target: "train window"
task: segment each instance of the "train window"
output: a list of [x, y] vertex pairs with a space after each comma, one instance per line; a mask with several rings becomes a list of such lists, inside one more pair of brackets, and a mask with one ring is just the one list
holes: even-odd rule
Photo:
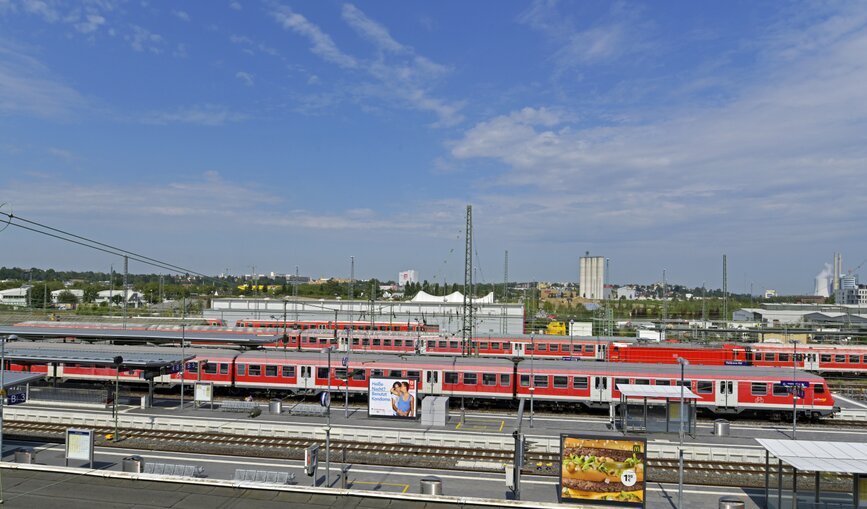
[[776, 383], [774, 384], [773, 385], [773, 395], [776, 396], [786, 396], [790, 393], [788, 387], [784, 386], [781, 384]]
[[268, 377], [276, 377], [278, 373], [278, 370], [276, 365], [266, 365], [265, 368], [265, 376]]
[[457, 349], [458, 347], [458, 341], [449, 341], [449, 348], [452, 349]]
[[864, 355], [863, 358], [863, 363], [867, 363], [867, 355]]
[[762, 396], [767, 395], [768, 391], [766, 383], [760, 382], [753, 382], [751, 385], [751, 394], [757, 396]]
[[709, 394], [713, 393], [713, 381], [697, 381], [697, 394]]
[[[501, 350], [501, 344], [498, 342], [492, 342], [491, 345], [491, 349], [494, 350]], [[864, 357], [867, 358], [867, 356]]]
[[480, 349], [487, 350], [489, 349], [489, 343], [487, 342], [480, 342]]
[[447, 341], [443, 340], [441, 340], [437, 342], [438, 349], [439, 348], [447, 348]]
[[241, 364], [237, 364], [237, 375], [240, 376], [245, 376], [246, 372], [246, 365]]
[[476, 385], [478, 381], [477, 378], [477, 374], [475, 373], [463, 373], [463, 383], [466, 385]]
[[318, 368], [317, 369], [317, 378], [323, 379], [327, 379], [329, 371], [327, 367], [320, 367]]
[[687, 388], [691, 387], [691, 380], [684, 380], [682, 384], [681, 381], [682, 380], [676, 380], [675, 383], [675, 385], [679, 387], [680, 386], [682, 385]]
[[337, 343], [337, 338], [333, 337], [332, 336], [329, 340], [329, 341], [332, 345], [336, 345]]
[[655, 381], [655, 385], [660, 386], [669, 386], [671, 385], [671, 381], [669, 380], [664, 380], [658, 379], [656, 380]]
[[568, 388], [568, 376], [553, 376], [553, 387], [563, 389]]
[[778, 358], [779, 362], [788, 362], [789, 360], [789, 354], [787, 353], [779, 353]]
[[816, 385], [814, 385], [814, 393], [817, 394], [823, 394], [825, 393], [825, 389], [824, 385], [818, 384]]
[[775, 355], [773, 352], [765, 352], [764, 356], [764, 360], [767, 361], [774, 361]]
[[[394, 346], [397, 347], [402, 347], [404, 343], [403, 340], [397, 339], [395, 339], [394, 342]], [[410, 342], [408, 339], [405, 345], [410, 346]]]
[[629, 384], [629, 379], [627, 378], [615, 378], [614, 381], [614, 385], [615, 389], [618, 385], [624, 385]]
[[536, 346], [532, 343], [529, 343], [525, 344], [525, 351], [532, 352], [534, 351], [535, 347]]
[[225, 375], [227, 375], [229, 370], [229, 365], [226, 363], [221, 363], [220, 366], [220, 374]]
[[530, 379], [529, 375], [522, 374], [521, 376], [520, 374], [520, 386], [523, 387], [529, 387], [530, 383]]
[[319, 340], [319, 344], [326, 344], [327, 340], [328, 339], [324, 337], [320, 337]]
[[849, 362], [852, 363], [858, 363], [859, 361], [859, 356], [857, 355], [849, 355]]
[[584, 345], [584, 349], [583, 349], [585, 353], [593, 353], [594, 349], [593, 350], [593, 345], [587, 344], [588, 345]]
[[634, 383], [637, 385], [650, 385], [650, 380], [648, 379], [635, 379]]
[[389, 370], [388, 375], [388, 376], [393, 377], [402, 377], [402, 370], [398, 370]]
[[573, 377], [573, 387], [576, 389], [588, 389], [588, 381], [587, 377], [581, 376]]
[[831, 362], [831, 354], [821, 354], [821, 362]]
[[495, 386], [497, 383], [497, 374], [493, 373], [482, 373], [482, 385], [489, 386]]
[[507, 374], [500, 374], [499, 377], [500, 386], [505, 387], [507, 387], [511, 385], [511, 375]]
[[360, 338], [353, 338], [352, 341], [352, 345], [354, 346], [358, 346], [360, 342], [359, 339]]
[[540, 344], [537, 349], [538, 351], [542, 352], [546, 352], [548, 349], [548, 345], [546, 344]]
[[384, 370], [380, 369], [372, 369], [371, 372], [371, 376], [374, 377], [382, 377], [384, 374]]
[[365, 373], [365, 369], [354, 369], [351, 376], [353, 380], [358, 381], [362, 381], [366, 379]]
[[447, 384], [457, 384], [458, 382], [458, 374], [455, 372], [444, 372], [444, 383]]
[[408, 378], [419, 380], [420, 380], [420, 372], [415, 370], [408, 370], [406, 376]]
[[745, 352], [745, 360], [749, 362], [752, 362], [753, 358], [753, 352], [749, 351]]
[[547, 388], [548, 386], [548, 375], [534, 375], [533, 379], [534, 387]]
[[392, 341], [389, 339], [384, 339], [383, 342], [383, 346], [389, 347], [392, 346]]
[[363, 338], [362, 341], [362, 345], [365, 346], [370, 346], [370, 339], [368, 338]]
[[844, 363], [846, 359], [846, 357], [845, 355], [841, 355], [837, 354], [839, 355], [835, 355], [835, 362], [840, 363]]
[[377, 338], [374, 338], [373, 341], [373, 346], [381, 346], [381, 339]]
[[296, 376], [296, 371], [294, 366], [282, 366], [282, 376], [285, 378], [292, 378]]
[[196, 373], [198, 372], [198, 363], [194, 362], [189, 362], [191, 363], [187, 363], [187, 370], [191, 372]]
[[334, 371], [334, 375], [336, 379], [341, 380], [346, 380], [347, 376], [347, 369], [345, 368], [336, 368]]
[[209, 363], [205, 363], [203, 367], [203, 369], [204, 373], [209, 374], [216, 374], [217, 372], [217, 365], [215, 364]]

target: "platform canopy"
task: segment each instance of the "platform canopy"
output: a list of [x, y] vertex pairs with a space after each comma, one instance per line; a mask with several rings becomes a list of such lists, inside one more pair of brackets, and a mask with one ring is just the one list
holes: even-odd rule
[[37, 373], [13, 371], [6, 370], [3, 374], [3, 389], [7, 389], [11, 387], [39, 380], [45, 377], [45, 373]]
[[14, 335], [22, 339], [76, 338], [83, 341], [93, 342], [110, 341], [129, 343], [180, 343], [183, 339], [184, 343], [202, 343], [247, 346], [254, 347], [278, 342], [282, 340], [282, 335], [257, 335], [251, 334], [218, 332], [147, 330], [82, 327], [46, 327], [24, 326], [0, 326], [0, 336], [9, 336]]
[[770, 439], [758, 438], [755, 440], [772, 455], [796, 469], [801, 471], [867, 474], [867, 443]]
[[[157, 369], [181, 363], [181, 355], [169, 355], [163, 352], [159, 353], [101, 350], [97, 351], [78, 348], [61, 349], [35, 348], [15, 348], [6, 350], [5, 356], [7, 360], [36, 364], [55, 363], [71, 363], [92, 364], [102, 366], [113, 366], [115, 357], [120, 353], [123, 359], [122, 366], [129, 368], [148, 369]], [[183, 361], [187, 362], [196, 359], [197, 355], [183, 355]]]
[[[617, 388], [625, 398], [646, 398], [669, 399], [681, 399], [681, 387], [677, 386], [643, 385], [635, 384], [617, 384]], [[683, 387], [683, 399], [694, 400], [701, 399], [687, 387]]]

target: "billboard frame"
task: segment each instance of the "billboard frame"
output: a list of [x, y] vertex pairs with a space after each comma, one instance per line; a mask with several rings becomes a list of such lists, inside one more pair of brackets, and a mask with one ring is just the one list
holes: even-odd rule
[[[418, 394], [419, 390], [420, 378], [413, 377], [375, 376], [377, 377], [370, 376], [372, 377], [368, 377], [368, 418], [378, 418], [402, 420], [419, 420], [421, 415], [420, 410]], [[413, 394], [415, 409], [414, 416], [410, 417], [406, 417], [394, 415], [387, 415], [371, 414], [370, 397], [371, 392], [370, 387], [374, 379], [381, 380], [406, 381], [415, 380], [415, 387]]]
[[[558, 503], [579, 503], [608, 506], [613, 507], [636, 508], [645, 509], [646, 505], [647, 479], [646, 480], [647, 441], [646, 437], [622, 435], [618, 436], [590, 434], [560, 433], [560, 444], [557, 493]], [[562, 497], [563, 487], [563, 464], [564, 446], [566, 438], [572, 438], [584, 440], [605, 440], [619, 442], [637, 442], [642, 444], [643, 453], [645, 465], [644, 480], [642, 482], [642, 502], [612, 501]]]

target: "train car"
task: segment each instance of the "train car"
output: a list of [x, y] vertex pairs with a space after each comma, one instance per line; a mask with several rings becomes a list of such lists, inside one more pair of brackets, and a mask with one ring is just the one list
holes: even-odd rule
[[249, 319], [236, 320], [235, 327], [269, 329], [296, 329], [300, 330], [319, 329], [332, 330], [330, 329], [365, 331], [406, 331], [439, 332], [439, 326], [409, 322], [405, 323], [384, 322], [344, 321], [293, 321]]

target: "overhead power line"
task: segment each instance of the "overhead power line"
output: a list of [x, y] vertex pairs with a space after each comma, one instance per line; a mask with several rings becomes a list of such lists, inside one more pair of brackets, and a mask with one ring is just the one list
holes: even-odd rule
[[125, 257], [143, 264], [163, 269], [171, 272], [189, 274], [216, 281], [214, 277], [183, 267], [104, 243], [78, 235], [12, 214], [0, 211], [0, 218], [9, 225], [92, 249], [121, 257]]

